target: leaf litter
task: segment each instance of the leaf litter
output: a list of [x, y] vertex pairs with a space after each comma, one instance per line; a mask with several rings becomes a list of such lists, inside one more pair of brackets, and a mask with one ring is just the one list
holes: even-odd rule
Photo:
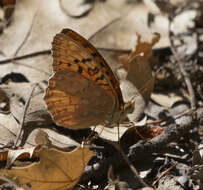
[[[114, 141], [117, 136], [116, 128], [106, 136], [101, 126], [99, 133], [100, 137], [95, 136], [90, 140], [95, 156], [91, 164], [93, 170], [87, 166], [84, 174], [83, 171], [92, 154], [85, 146], [73, 155], [87, 154], [86, 162], [78, 161], [80, 167], [74, 176], [70, 176], [73, 170], [70, 165], [77, 167], [77, 161], [74, 157], [59, 164], [58, 159], [68, 157], [68, 153], [64, 149], [69, 150], [79, 145], [90, 134], [86, 131], [74, 132], [65, 130], [54, 124], [46, 110], [43, 100], [43, 93], [46, 88], [47, 82], [52, 69], [50, 52], [50, 43], [54, 35], [63, 28], [69, 27], [80, 33], [87, 38], [97, 34], [90, 40], [100, 51], [119, 78], [124, 99], [128, 101], [135, 97], [135, 113], [127, 118], [126, 122], [129, 127], [121, 126], [121, 145], [130, 161], [138, 170], [146, 168], [146, 173], [139, 172], [146, 183], [159, 189], [175, 188], [196, 189], [201, 188], [202, 175], [201, 162], [202, 116], [202, 67], [201, 63], [202, 57], [202, 3], [184, 0], [180, 1], [172, 1], [168, 0], [160, 1], [143, 1], [143, 3], [132, 1], [119, 1], [114, 0], [89, 2], [88, 7], [85, 0], [78, 5], [70, 2], [67, 10], [65, 2], [55, 0], [51, 1], [46, 0], [42, 1], [36, 0], [30, 1], [24, 0], [16, 2], [9, 24], [3, 22], [2, 32], [0, 38], [0, 61], [0, 69], [1, 87], [5, 92], [1, 97], [1, 105], [5, 106], [8, 113], [0, 113], [0, 144], [2, 160], [1, 165], [2, 171], [11, 172], [11, 179], [18, 178], [17, 182], [20, 186], [39, 189], [39, 184], [44, 188], [50, 188], [50, 183], [37, 183], [33, 178], [45, 175], [44, 181], [48, 182], [55, 181], [55, 187], [69, 188], [78, 182], [79, 177], [83, 174], [80, 182], [85, 188], [94, 187], [102, 188], [103, 181], [110, 184], [112, 180], [107, 178], [109, 167], [113, 165], [114, 179], [121, 189], [120, 182], [124, 182], [128, 188], [136, 189], [140, 186], [137, 182], [135, 177], [130, 178], [131, 171], [125, 168], [126, 163], [115, 148], [107, 141]], [[120, 56], [124, 54], [130, 54], [132, 48], [136, 46], [134, 53], [139, 47], [139, 35], [142, 43], [151, 43], [155, 32], [160, 34], [160, 41], [153, 47], [149, 46], [152, 57], [149, 62], [145, 54], [143, 57], [135, 56], [138, 61], [132, 68], [128, 65], [123, 67]], [[37, 144], [34, 140], [40, 129], [46, 131], [52, 144], [56, 148], [45, 147], [40, 150], [41, 157], [37, 163], [30, 155], [35, 155]], [[24, 123], [25, 127], [17, 148], [13, 149], [13, 144], [20, 129], [20, 123], [29, 92], [33, 83], [40, 83], [31, 100]], [[11, 166], [11, 170], [5, 169], [8, 152], [12, 164], [17, 166], [17, 161], [23, 154], [29, 161], [30, 166], [25, 166], [27, 161], [20, 159], [24, 169], [17, 169]], [[52, 178], [49, 173], [38, 171], [40, 163], [60, 173], [58, 181]], [[26, 79], [25, 83], [21, 83], [16, 80], [2, 80], [12, 73], [18, 73]], [[67, 163], [71, 169], [67, 174], [62, 172]], [[27, 171], [33, 171], [33, 176], [28, 180]], [[125, 169], [126, 178], [121, 168]], [[1, 183], [0, 189], [6, 187]], [[193, 154], [193, 165], [190, 163]], [[116, 19], [118, 21], [107, 24]]]

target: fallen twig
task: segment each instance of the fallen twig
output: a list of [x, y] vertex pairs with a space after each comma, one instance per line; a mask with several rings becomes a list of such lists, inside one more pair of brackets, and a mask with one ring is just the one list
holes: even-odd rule
[[37, 84], [35, 84], [32, 89], [29, 97], [25, 105], [25, 107], [21, 123], [20, 130], [17, 136], [14, 144], [14, 148], [16, 148], [18, 141], [22, 133], [24, 126], [25, 117], [27, 112], [28, 106], [29, 108], [30, 101], [33, 95], [34, 91], [37, 85], [38, 87], [38, 84]]
[[189, 75], [184, 68], [184, 63], [179, 57], [175, 49], [175, 47], [172, 40], [172, 34], [173, 34], [171, 30], [171, 19], [169, 19], [169, 36], [170, 44], [170, 48], [174, 56], [175, 60], [176, 60], [182, 75], [184, 77], [185, 83], [187, 87], [189, 93], [190, 99], [190, 103], [192, 111], [193, 110], [195, 110], [196, 106], [196, 100], [194, 90], [192, 86], [192, 85]]
[[165, 175], [179, 163], [176, 163], [174, 164], [169, 168], [160, 174], [157, 178], [153, 183], [152, 186], [155, 187], [155, 186], [160, 179]]
[[20, 60], [29, 58], [42, 55], [50, 55], [51, 54], [51, 50], [42, 50], [44, 51], [39, 51], [31, 53], [24, 55], [11, 58], [0, 61], [0, 64], [6, 64], [10, 62]]

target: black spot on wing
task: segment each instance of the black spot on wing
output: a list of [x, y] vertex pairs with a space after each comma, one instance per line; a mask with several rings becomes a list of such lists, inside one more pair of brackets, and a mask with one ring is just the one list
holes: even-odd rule
[[98, 53], [92, 53], [90, 54], [94, 57], [97, 57], [98, 55]]
[[105, 64], [102, 62], [100, 62], [100, 65], [103, 67], [105, 67]]
[[91, 62], [93, 60], [91, 58], [87, 58], [87, 59], [84, 58], [80, 61], [84, 64], [87, 62]]
[[104, 75], [102, 74], [101, 76], [96, 78], [95, 81], [98, 82], [99, 80], [103, 80], [104, 79]]
[[93, 76], [99, 72], [99, 70], [96, 66], [95, 68], [88, 68], [88, 71], [87, 71], [90, 76]]
[[81, 66], [78, 66], [78, 71], [76, 71], [80, 74], [81, 74], [83, 70]]
[[74, 59], [74, 63], [79, 63], [79, 60], [78, 59]]

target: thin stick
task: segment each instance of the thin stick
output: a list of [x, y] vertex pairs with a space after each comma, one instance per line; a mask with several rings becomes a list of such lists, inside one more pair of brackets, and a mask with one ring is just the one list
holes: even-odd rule
[[174, 164], [169, 168], [163, 172], [158, 176], [157, 180], [154, 181], [152, 185], [154, 187], [159, 180], [171, 170], [179, 163], [176, 163]]
[[182, 75], [183, 76], [189, 93], [190, 97], [190, 102], [191, 108], [193, 111], [196, 107], [196, 100], [194, 91], [192, 85], [190, 78], [188, 74], [185, 70], [184, 67], [184, 63], [179, 57], [176, 51], [173, 43], [171, 38], [172, 34], [171, 29], [171, 19], [169, 19], [169, 36], [170, 44], [170, 48], [173, 54], [175, 59], [177, 62]]
[[[44, 50], [31, 53], [26, 54], [24, 55], [11, 58], [3, 60], [0, 61], [0, 64], [7, 64], [7, 63], [19, 60], [27, 59], [33, 57], [43, 55], [49, 55], [51, 54], [51, 50], [50, 49], [48, 50]], [[125, 53], [130, 53], [131, 50], [129, 49], [118, 49], [110, 48], [100, 47], [96, 47], [96, 49], [106, 51], [118, 52]]]
[[36, 83], [33, 87], [33, 89], [32, 89], [29, 97], [25, 105], [24, 112], [21, 123], [20, 128], [20, 130], [16, 138], [16, 140], [14, 144], [14, 148], [16, 148], [18, 141], [22, 133], [24, 126], [25, 117], [27, 112], [28, 106], [29, 108], [30, 101], [33, 95], [34, 91], [37, 85], [38, 87], [38, 84], [37, 84]]
[[184, 67], [184, 63], [179, 59], [177, 54], [173, 46], [171, 44], [171, 47], [170, 47], [173, 54], [175, 58], [178, 63], [179, 68], [184, 78], [190, 97], [191, 110], [192, 109], [194, 110], [196, 107], [196, 100], [194, 91], [192, 85], [190, 78], [188, 74], [185, 70]]
[[20, 56], [7, 59], [0, 61], [0, 64], [6, 64], [10, 62], [29, 58], [36, 56], [45, 55], [50, 55], [51, 54], [51, 50], [42, 50], [44, 51], [39, 51], [35, 52]]
[[[173, 115], [173, 119], [175, 120], [185, 115], [188, 115], [192, 113], [194, 111], [192, 109], [188, 109], [184, 111], [175, 115], [174, 117]], [[154, 124], [158, 124], [158, 123], [163, 126], [163, 124], [164, 126], [167, 122], [166, 118], [165, 120], [162, 120], [158, 119], [160, 120], [147, 121], [146, 123], [147, 125]], [[135, 126], [137, 125], [135, 124], [134, 124]]]
[[110, 141], [110, 142], [116, 149], [119, 153], [121, 153], [122, 156], [126, 162], [129, 166], [131, 170], [134, 174], [137, 180], [145, 187], [149, 187], [149, 185], [144, 182], [140, 177], [138, 171], [136, 169], [125, 154], [120, 145], [116, 143]]

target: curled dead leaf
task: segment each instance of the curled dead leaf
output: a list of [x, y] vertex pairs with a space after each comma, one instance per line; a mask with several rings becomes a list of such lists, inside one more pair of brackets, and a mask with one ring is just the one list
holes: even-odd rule
[[77, 182], [82, 174], [83, 171], [86, 165], [93, 156], [93, 152], [87, 147], [80, 147], [71, 152], [66, 152], [57, 150], [53, 148], [49, 149], [45, 147], [40, 150], [39, 155], [40, 159], [39, 163], [34, 163], [26, 167], [17, 168], [13, 168], [10, 170], [3, 170], [1, 173], [6, 176], [15, 180], [19, 186], [32, 190], [52, 190], [59, 189], [61, 190], [73, 187]]
[[8, 151], [7, 162], [7, 167], [8, 167], [17, 159], [33, 158], [33, 157], [37, 156], [38, 152], [40, 148], [40, 146], [35, 146], [37, 147], [26, 148], [15, 150], [10, 150]]
[[154, 59], [152, 52], [152, 48], [159, 40], [160, 36], [159, 34], [155, 34], [151, 42], [150, 43], [146, 42], [141, 42], [140, 40], [140, 36], [138, 36], [138, 42], [136, 46], [134, 51], [128, 56], [125, 55], [120, 57], [123, 66], [127, 72], [127, 76], [126, 79], [132, 82], [137, 88], [140, 94], [142, 95], [146, 102], [148, 101], [152, 91], [153, 91], [154, 85], [154, 78], [152, 74], [151, 65], [154, 61], [153, 59]]
[[153, 138], [159, 135], [163, 132], [163, 128], [159, 126], [149, 126], [145, 125], [143, 126], [134, 126], [129, 128], [123, 135], [121, 139], [121, 142], [123, 146], [127, 147], [138, 142], [140, 140], [148, 140]]

